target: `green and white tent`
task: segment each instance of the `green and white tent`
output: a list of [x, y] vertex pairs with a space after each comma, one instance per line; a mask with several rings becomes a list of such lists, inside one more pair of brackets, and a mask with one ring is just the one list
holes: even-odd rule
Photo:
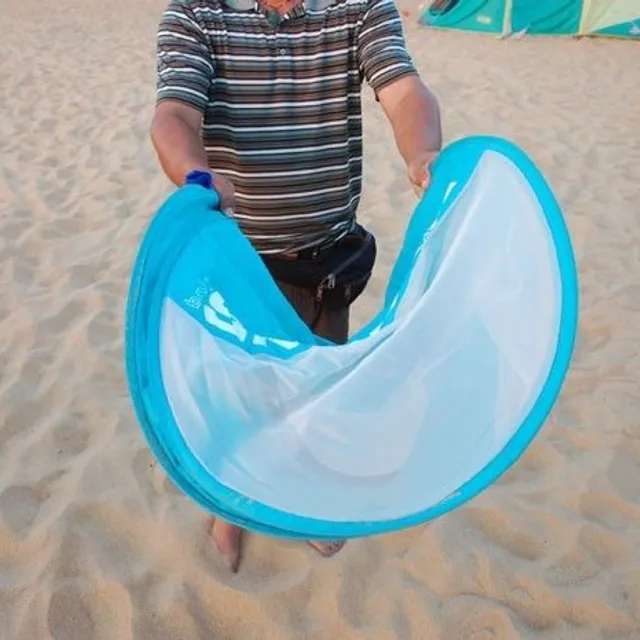
[[584, 35], [621, 37], [640, 39], [640, 0], [435, 0], [421, 15], [420, 22], [433, 28], [466, 30], [499, 34], [521, 33], [547, 35]]

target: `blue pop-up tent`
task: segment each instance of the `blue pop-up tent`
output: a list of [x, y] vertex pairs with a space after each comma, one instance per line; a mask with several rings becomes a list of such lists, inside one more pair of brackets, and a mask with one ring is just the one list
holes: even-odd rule
[[489, 486], [518, 459], [542, 426], [559, 393], [570, 362], [577, 324], [576, 271], [569, 236], [559, 206], [540, 172], [522, 150], [500, 138], [474, 137], [457, 141], [444, 150], [434, 166], [432, 185], [413, 213], [378, 314], [344, 345], [331, 344], [313, 335], [282, 294], [259, 257], [233, 220], [219, 212], [217, 194], [192, 184], [174, 191], [153, 218], [142, 240], [132, 274], [127, 311], [126, 356], [128, 382], [137, 417], [152, 451], [176, 486], [206, 510], [251, 529], [289, 537], [328, 538], [362, 536], [407, 527], [449, 512]]

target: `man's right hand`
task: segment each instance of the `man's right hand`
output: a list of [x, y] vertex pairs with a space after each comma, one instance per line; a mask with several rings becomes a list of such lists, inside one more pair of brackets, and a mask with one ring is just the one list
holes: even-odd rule
[[[157, 105], [151, 128], [151, 138], [164, 172], [176, 186], [183, 186], [186, 174], [193, 170], [208, 171], [207, 154], [201, 139], [202, 112], [192, 106], [176, 100], [166, 100]], [[214, 188], [220, 197], [222, 210], [227, 213], [233, 211], [235, 200], [234, 188], [229, 178], [212, 171]]]
[[213, 186], [221, 200], [221, 211], [228, 215], [233, 215], [235, 200], [235, 194], [234, 187], [230, 180], [224, 176], [214, 171], [213, 172]]

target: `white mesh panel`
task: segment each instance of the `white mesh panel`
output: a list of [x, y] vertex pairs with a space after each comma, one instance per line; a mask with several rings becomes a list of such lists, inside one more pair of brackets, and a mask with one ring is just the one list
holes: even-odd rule
[[[165, 304], [160, 337], [163, 379], [177, 423], [194, 454], [220, 482], [253, 499], [291, 513], [330, 520], [381, 520], [404, 516], [437, 503], [484, 467], [505, 445], [532, 406], [549, 371], [557, 340], [560, 301], [559, 278], [552, 240], [537, 199], [519, 170], [500, 154], [486, 152], [466, 188], [426, 243], [424, 259], [418, 261], [397, 321], [374, 335], [344, 346], [314, 348], [290, 361], [251, 356], [235, 346], [216, 339], [169, 299]], [[423, 285], [427, 268], [435, 274], [426, 292]]]

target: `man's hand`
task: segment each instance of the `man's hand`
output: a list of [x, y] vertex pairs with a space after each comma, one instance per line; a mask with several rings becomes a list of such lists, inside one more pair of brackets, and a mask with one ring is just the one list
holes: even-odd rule
[[407, 166], [407, 174], [414, 189], [420, 196], [428, 186], [431, 178], [430, 167], [442, 146], [442, 132], [440, 119], [439, 106], [435, 97], [417, 75], [406, 75], [379, 90], [378, 99], [393, 128], [397, 146]]
[[[194, 107], [175, 100], [166, 100], [157, 105], [151, 127], [151, 137], [162, 167], [168, 178], [177, 186], [183, 186], [187, 173], [194, 170], [209, 172], [206, 152], [200, 134], [202, 122], [202, 112]], [[234, 208], [234, 187], [229, 179], [213, 171], [213, 186], [221, 200], [221, 209], [228, 212]]]
[[417, 196], [421, 198], [426, 190], [429, 186], [431, 181], [431, 166], [438, 154], [437, 152], [428, 152], [420, 153], [412, 162], [411, 160], [407, 166], [407, 172], [409, 180]]
[[[167, 100], [157, 106], [151, 128], [151, 137], [161, 164], [167, 176], [178, 186], [183, 186], [186, 174], [194, 170], [210, 172], [207, 161], [207, 155], [200, 136], [202, 121], [202, 112], [189, 105], [176, 101]], [[217, 172], [211, 172], [213, 177], [213, 187], [220, 197], [222, 212], [232, 213], [234, 206], [234, 187], [230, 180]]]
[[221, 199], [220, 208], [222, 212], [228, 215], [233, 215], [235, 200], [235, 194], [234, 187], [230, 180], [218, 173], [212, 171], [213, 179], [213, 187]]

